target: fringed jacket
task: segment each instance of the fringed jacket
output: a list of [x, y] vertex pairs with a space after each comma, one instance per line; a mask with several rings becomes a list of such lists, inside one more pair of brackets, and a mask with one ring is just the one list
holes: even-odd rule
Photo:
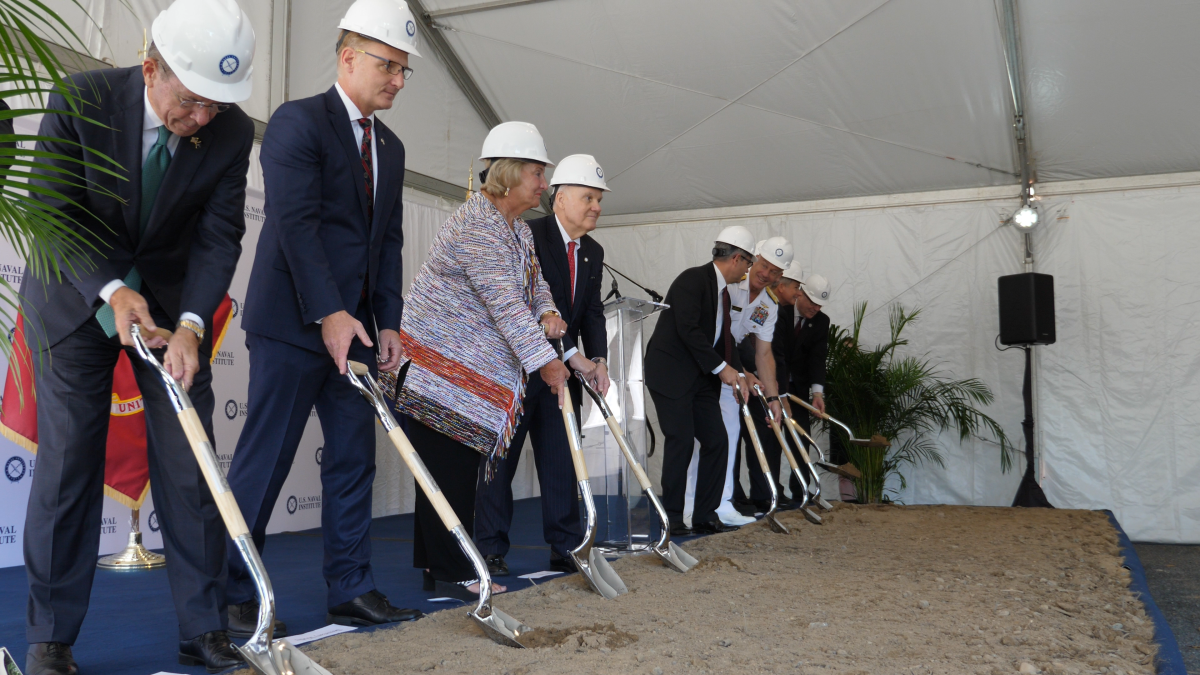
[[502, 458], [520, 420], [526, 377], [557, 357], [538, 322], [543, 313], [556, 310], [548, 284], [543, 280], [530, 228], [518, 217], [510, 228], [497, 208], [480, 193], [471, 197], [441, 228], [407, 295], [400, 331], [406, 361], [411, 362], [401, 390], [395, 393], [397, 410], [495, 460]]

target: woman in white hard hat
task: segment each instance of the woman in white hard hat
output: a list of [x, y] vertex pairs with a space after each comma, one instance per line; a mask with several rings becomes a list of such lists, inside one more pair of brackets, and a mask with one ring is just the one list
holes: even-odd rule
[[[569, 373], [547, 340], [561, 338], [567, 330], [542, 275], [532, 236], [520, 214], [537, 205], [547, 186], [544, 173], [549, 161], [542, 136], [532, 124], [510, 121], [492, 129], [484, 143], [481, 159], [486, 162], [481, 192], [471, 197], [441, 228], [407, 296], [400, 332], [406, 361], [397, 380], [396, 409], [411, 419], [408, 432], [412, 443], [469, 534], [473, 533], [476, 483], [482, 453], [487, 472], [505, 453], [520, 420], [527, 377], [540, 377], [559, 397]], [[423, 493], [417, 490], [413, 566], [425, 568], [426, 589], [460, 597], [479, 594], [474, 569]], [[494, 584], [495, 593], [506, 589]]]

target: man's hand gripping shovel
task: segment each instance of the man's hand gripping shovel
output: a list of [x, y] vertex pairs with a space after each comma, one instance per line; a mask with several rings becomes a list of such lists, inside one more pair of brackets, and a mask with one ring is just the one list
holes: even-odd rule
[[434, 507], [446, 528], [455, 538], [464, 554], [470, 559], [478, 576], [480, 593], [478, 605], [467, 615], [478, 624], [489, 638], [501, 645], [522, 648], [520, 637], [532, 629], [518, 620], [491, 606], [492, 583], [486, 562], [466, 532], [457, 516], [388, 408], [384, 395], [366, 365], [355, 361], [348, 361], [347, 376], [352, 384], [373, 405], [382, 425], [423, 492]]
[[764, 452], [746, 400], [742, 396], [742, 388], [745, 384], [745, 375], [740, 373], [738, 385], [733, 387], [734, 398], [738, 404], [765, 480], [769, 488], [771, 497], [771, 505], [763, 517], [774, 532], [788, 534], [788, 530], [775, 516], [778, 504], [778, 494], [776, 488], [776, 478], [771, 471]]
[[581, 373], [575, 372], [583, 388], [593, 400], [601, 412], [625, 458], [660, 520], [661, 533], [658, 541], [653, 547], [654, 552], [662, 559], [665, 565], [680, 572], [686, 572], [697, 564], [697, 560], [670, 540], [670, 525], [664, 508], [653, 490], [652, 485], [642, 466], [636, 460], [628, 444], [623, 431], [604, 399], [587, 381]]
[[[187, 394], [153, 354], [144, 339], [142, 326], [135, 324], [130, 328], [134, 345], [140, 357], [159, 373], [232, 541], [249, 569], [259, 602], [259, 612], [255, 631], [244, 646], [232, 645], [255, 672], [261, 675], [331, 675], [329, 671], [315, 663], [285, 639], [272, 640], [274, 625], [274, 600], [272, 586], [240, 510], [226, 480], [219, 467], [218, 459], [199, 418]], [[168, 339], [172, 334], [162, 329], [156, 329], [152, 335]]]
[[[807, 520], [818, 525], [822, 524], [822, 518], [808, 507], [809, 501], [809, 482], [802, 473], [801, 469], [791, 450], [778, 422], [769, 406], [767, 398], [759, 385], [755, 384], [753, 388], [758, 399], [765, 411], [767, 419], [781, 447], [795, 478], [802, 487], [799, 507]], [[819, 482], [814, 472], [812, 480]], [[802, 453], [804, 447], [800, 446]]]
[[[612, 599], [627, 592], [627, 587], [604, 557], [593, 548], [595, 538], [597, 517], [585, 460], [581, 449], [580, 434], [574, 413], [574, 407], [566, 380], [562, 383], [564, 399], [562, 414], [580, 493], [585, 507], [586, 517], [584, 537], [579, 546], [570, 552], [575, 565], [596, 591], [605, 598]], [[563, 355], [561, 340], [551, 340], [560, 359]]]

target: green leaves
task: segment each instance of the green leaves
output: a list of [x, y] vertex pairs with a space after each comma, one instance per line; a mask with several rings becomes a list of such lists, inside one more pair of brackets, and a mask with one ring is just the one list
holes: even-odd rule
[[886, 452], [867, 452], [866, 448], [847, 446], [851, 459], [865, 476], [858, 483], [860, 498], [873, 502], [881, 502], [886, 479], [894, 472], [904, 487], [907, 482], [901, 470], [903, 466], [931, 462], [944, 467], [944, 460], [935, 443], [936, 434], [953, 429], [962, 442], [974, 438], [1000, 445], [1002, 470], [1009, 471], [1015, 451], [999, 423], [978, 409], [991, 403], [995, 399], [990, 389], [977, 378], [957, 380], [940, 370], [926, 357], [896, 356], [896, 349], [909, 343], [901, 336], [904, 330], [919, 319], [920, 309], [907, 312], [898, 303], [889, 310], [890, 341], [871, 350], [863, 349], [859, 342], [866, 306], [864, 302], [855, 307], [853, 329], [831, 325], [827, 366], [826, 399], [829, 413], [848, 425], [859, 439], [879, 433], [893, 442]]

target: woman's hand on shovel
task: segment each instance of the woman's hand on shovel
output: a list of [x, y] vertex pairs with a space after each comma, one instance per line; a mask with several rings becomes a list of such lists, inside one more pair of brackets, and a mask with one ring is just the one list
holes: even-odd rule
[[539, 372], [543, 380], [558, 397], [558, 404], [560, 409], [564, 406], [565, 400], [566, 381], [570, 375], [569, 371], [559, 358], [555, 358], [540, 368]]

